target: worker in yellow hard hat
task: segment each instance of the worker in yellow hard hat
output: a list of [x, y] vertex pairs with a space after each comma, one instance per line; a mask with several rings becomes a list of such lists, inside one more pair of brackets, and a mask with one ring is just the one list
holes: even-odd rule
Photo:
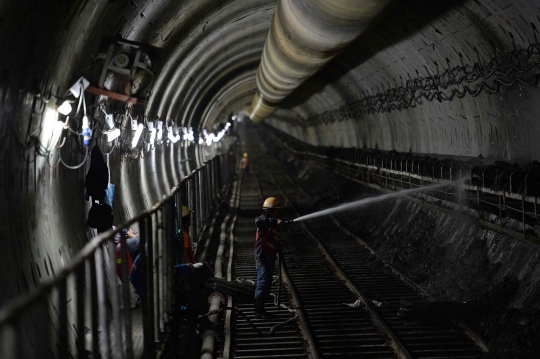
[[182, 225], [182, 229], [184, 241], [183, 263], [187, 264], [195, 262], [193, 248], [192, 250], [191, 240], [189, 234], [189, 228], [191, 224], [191, 211], [187, 206], [183, 205], [181, 207]]
[[255, 292], [255, 308], [254, 315], [256, 319], [266, 319], [270, 317], [265, 310], [265, 300], [269, 297], [275, 266], [276, 255], [280, 249], [280, 233], [282, 222], [280, 218], [280, 211], [281, 205], [278, 199], [270, 197], [264, 201], [262, 214], [255, 219], [256, 228], [255, 254], [257, 273], [257, 282]]
[[249, 161], [248, 154], [249, 153], [245, 152], [241, 161], [241, 178], [244, 178], [244, 176], [249, 176]]

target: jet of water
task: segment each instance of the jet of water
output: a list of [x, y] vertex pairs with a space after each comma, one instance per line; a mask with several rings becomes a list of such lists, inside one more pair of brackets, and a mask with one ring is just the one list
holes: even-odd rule
[[453, 184], [460, 185], [462, 181], [457, 181], [459, 182], [444, 183], [427, 186], [418, 188], [408, 189], [396, 192], [375, 197], [367, 198], [363, 199], [353, 202], [347, 203], [331, 208], [320, 211], [310, 214], [299, 217], [291, 221], [297, 222], [315, 218], [331, 214], [337, 212], [343, 211], [359, 207], [368, 205], [373, 203], [380, 202], [392, 198], [400, 197], [424, 191], [430, 190], [434, 190], [439, 188], [448, 186]]

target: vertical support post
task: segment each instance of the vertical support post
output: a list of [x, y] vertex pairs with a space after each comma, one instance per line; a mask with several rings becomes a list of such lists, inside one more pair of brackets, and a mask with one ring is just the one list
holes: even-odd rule
[[459, 192], [459, 205], [460, 213], [462, 212], [463, 202], [462, 193], [463, 195], [463, 190], [462, 171], [460, 167], [459, 176], [459, 185], [457, 186], [456, 187]]
[[0, 352], [2, 358], [19, 358], [20, 356], [19, 341], [16, 324], [11, 322], [0, 328], [0, 336], [1, 340]]
[[[159, 323], [158, 316], [163, 310], [162, 302], [156, 300], [156, 294], [158, 299], [163, 297], [163, 293], [160, 289], [163, 278], [160, 276], [159, 269], [160, 252], [162, 247], [161, 242], [153, 236], [152, 223], [151, 217], [146, 217], [141, 220], [142, 227], [140, 231], [145, 233], [145, 241], [147, 245], [147, 250], [145, 251], [146, 259], [146, 270], [144, 273], [147, 285], [146, 289], [148, 301], [148, 320], [150, 327], [148, 340], [148, 344], [151, 348], [152, 357], [155, 357], [155, 341], [159, 339]], [[156, 211], [159, 212], [164, 209], [162, 207]]]
[[99, 357], [99, 344], [98, 321], [98, 304], [97, 291], [96, 268], [96, 264], [95, 259], [90, 259], [85, 262], [86, 280], [86, 297], [90, 298], [91, 302], [90, 311], [91, 327], [92, 339], [92, 347], [91, 358], [95, 359]]
[[[158, 335], [157, 331], [159, 327], [160, 309], [161, 311], [160, 302], [160, 296], [159, 287], [160, 287], [162, 278], [160, 278], [159, 271], [159, 259], [157, 259], [153, 262], [154, 266], [152, 273], [153, 282], [154, 288], [158, 288], [158, 290], [153, 290], [152, 293], [153, 303], [155, 303], [152, 309], [153, 320], [152, 320], [154, 332], [154, 336]], [[152, 246], [154, 257], [160, 257], [155, 253], [158, 253], [161, 241], [163, 230], [162, 212], [160, 208], [157, 211], [153, 213], [151, 219], [152, 223], [152, 227], [151, 231], [153, 240], [152, 242]]]
[[[196, 174], [193, 174], [193, 175], [189, 180], [190, 199], [191, 201], [191, 209], [196, 212]], [[190, 236], [194, 242], [197, 238], [196, 233], [196, 229], [198, 224], [197, 217], [198, 214], [195, 212], [196, 213], [192, 213], [191, 220], [192, 222], [190, 230], [191, 230]]]
[[206, 182], [205, 180], [206, 192], [206, 209], [205, 222], [208, 220], [211, 206], [212, 206], [212, 196], [213, 194], [211, 190], [211, 163], [208, 162], [206, 166], [205, 167], [205, 176]]
[[122, 270], [122, 297], [124, 305], [124, 335], [126, 347], [126, 357], [130, 359], [134, 358], [133, 345], [133, 341], [131, 324], [132, 322], [131, 318], [130, 299], [131, 284], [129, 280], [128, 267], [128, 256], [126, 240], [123, 230], [120, 234], [121, 248]]
[[164, 309], [163, 316], [163, 322], [168, 323], [171, 302], [170, 301], [169, 293], [170, 283], [174, 283], [170, 279], [170, 271], [173, 267], [173, 263], [172, 259], [174, 255], [176, 245], [175, 241], [176, 227], [176, 217], [175, 202], [171, 201], [167, 203], [165, 208], [167, 217], [166, 226], [166, 235], [162, 251], [159, 256], [162, 256], [162, 283], [164, 289], [163, 308]]
[[523, 231], [524, 235], [526, 230], [525, 225], [526, 227], [525, 218], [526, 214], [525, 207], [525, 194], [522, 194], [522, 215]]
[[204, 215], [204, 204], [202, 200], [203, 196], [202, 176], [202, 170], [197, 171], [197, 207], [199, 208], [198, 215], [198, 220], [197, 235], [198, 237], [201, 231]]
[[[183, 183], [181, 183], [176, 197], [177, 218], [179, 227], [178, 230], [180, 230], [183, 236], [183, 229], [182, 206], [183, 204], [182, 200], [184, 188]], [[183, 263], [184, 248], [183, 239], [182, 237], [177, 244], [175, 242], [175, 247], [176, 259], [174, 265]]]
[[107, 295], [105, 279], [103, 249], [101, 245], [97, 247], [97, 248], [94, 254], [96, 271], [97, 290], [99, 306], [99, 317], [101, 326], [100, 335], [101, 344], [100, 348], [101, 358], [106, 359], [111, 358], [108, 318], [107, 307]]
[[[154, 343], [154, 330], [153, 311], [154, 307], [153, 298], [153, 288], [152, 284], [153, 280], [153, 266], [151, 264], [152, 259], [148, 254], [153, 251], [152, 243], [148, 243], [148, 247], [146, 246], [149, 233], [144, 219], [139, 222], [140, 236], [140, 243], [139, 264], [141, 268], [142, 305], [143, 327], [144, 358], [152, 358], [155, 356]], [[148, 280], [150, 276], [152, 280]]]
[[537, 207], [537, 198], [535, 195], [534, 200], [534, 206], [535, 222], [538, 218]]
[[82, 267], [77, 270], [76, 275], [76, 293], [77, 317], [76, 321], [77, 337], [76, 343], [77, 347], [77, 353], [79, 358], [83, 358], [86, 354], [85, 349], [85, 312], [84, 301], [85, 295], [84, 291], [85, 273], [85, 267], [87, 260], [85, 260]]
[[[110, 289], [110, 296], [112, 308], [112, 318], [114, 334], [115, 338], [114, 342], [113, 351], [115, 358], [119, 358], [123, 359], [124, 357], [122, 341], [122, 336], [120, 318], [119, 298], [117, 281], [116, 260], [116, 250], [113, 239], [108, 237], [106, 245], [110, 261], [110, 265], [108, 267], [109, 277], [111, 278]], [[129, 302], [123, 304], [129, 306]]]
[[481, 210], [480, 195], [480, 193], [479, 188], [477, 185], [477, 197], [478, 211], [478, 215], [480, 218], [481, 214]]
[[64, 359], [69, 358], [68, 351], [68, 333], [67, 328], [68, 324], [67, 305], [67, 278], [60, 282], [58, 289], [58, 299], [59, 321], [58, 346], [59, 344], [59, 358]]

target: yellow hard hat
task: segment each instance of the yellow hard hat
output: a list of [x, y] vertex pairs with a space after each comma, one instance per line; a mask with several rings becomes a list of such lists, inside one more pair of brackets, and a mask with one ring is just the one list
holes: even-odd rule
[[280, 208], [281, 206], [279, 200], [274, 197], [270, 197], [266, 199], [263, 204], [263, 209], [267, 209]]
[[190, 210], [187, 206], [183, 205], [182, 206], [182, 212], [181, 210], [182, 218], [183, 218], [189, 215], [190, 215]]
[[243, 154], [243, 157], [248, 157], [248, 153], [247, 152]]

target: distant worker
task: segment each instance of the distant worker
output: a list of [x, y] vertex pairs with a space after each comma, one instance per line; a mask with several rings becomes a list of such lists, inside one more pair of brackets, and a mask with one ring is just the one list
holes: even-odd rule
[[191, 224], [191, 213], [190, 209], [186, 206], [182, 205], [181, 209], [182, 221], [182, 229], [184, 241], [183, 258], [183, 263], [187, 264], [191, 263], [195, 263], [194, 254], [189, 233], [189, 228]]
[[243, 157], [241, 161], [241, 165], [242, 177], [243, 179], [245, 174], [245, 176], [249, 176], [249, 161], [248, 154], [247, 152], [243, 154]]
[[255, 219], [256, 231], [255, 248], [254, 248], [257, 272], [257, 282], [255, 290], [255, 304], [254, 317], [257, 319], [266, 319], [270, 317], [265, 310], [265, 299], [269, 296], [275, 267], [276, 254], [280, 251], [280, 232], [282, 221], [280, 218], [280, 212], [281, 204], [276, 198], [271, 197], [264, 200], [262, 214]]

